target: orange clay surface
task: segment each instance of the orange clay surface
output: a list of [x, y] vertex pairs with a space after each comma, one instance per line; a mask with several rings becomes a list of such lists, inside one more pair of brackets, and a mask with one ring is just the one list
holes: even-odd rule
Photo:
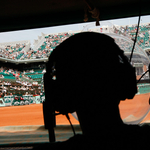
[[[120, 113], [121, 118], [124, 119], [131, 115], [132, 115], [138, 119], [145, 115], [148, 111], [150, 108], [149, 103], [150, 93], [146, 93], [146, 94], [135, 95], [134, 99], [131, 100], [127, 99], [125, 101], [121, 101], [119, 105]], [[149, 120], [150, 122], [150, 111], [145, 118], [144, 118], [142, 122], [148, 121]]]
[[[42, 104], [33, 104], [31, 105], [19, 106], [1, 107], [0, 108], [0, 126], [11, 126], [30, 125], [44, 125], [43, 115], [42, 110]], [[143, 94], [141, 95], [136, 95], [133, 100], [129, 100], [121, 101], [120, 106], [119, 104], [121, 118], [124, 119], [130, 115], [133, 115], [138, 118], [139, 117], [143, 116], [147, 111], [149, 108], [149, 94]], [[58, 125], [62, 125], [69, 124], [68, 120], [67, 119], [64, 115], [59, 115], [57, 116], [56, 117], [56, 124]], [[69, 114], [72, 124], [79, 124], [79, 122], [70, 114]], [[150, 122], [150, 113], [148, 113], [148, 115], [144, 118], [142, 122]]]
[[[12, 126], [29, 125], [44, 125], [43, 115], [42, 104], [32, 104], [30, 105], [18, 106], [0, 107], [0, 126]], [[56, 118], [56, 123], [57, 125], [64, 124], [69, 124], [69, 122], [66, 117], [67, 116], [61, 115], [57, 115]], [[77, 120], [70, 114], [69, 114], [72, 124], [79, 124]]]

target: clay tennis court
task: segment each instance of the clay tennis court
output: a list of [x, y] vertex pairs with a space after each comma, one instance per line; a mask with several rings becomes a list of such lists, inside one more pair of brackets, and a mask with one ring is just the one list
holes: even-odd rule
[[[0, 126], [11, 126], [30, 125], [44, 125], [43, 115], [42, 104], [30, 104], [32, 105], [16, 106], [4, 107], [0, 107]], [[147, 94], [136, 95], [134, 99], [132, 100], [121, 101], [120, 105], [119, 106], [120, 110], [121, 118], [124, 119], [130, 116], [129, 120], [132, 120], [133, 116], [136, 118], [139, 118], [146, 114], [149, 110], [149, 93]], [[64, 115], [58, 115], [56, 118], [56, 124], [58, 125], [62, 125], [69, 124], [69, 123], [67, 119]], [[79, 124], [79, 123], [70, 113], [70, 117], [72, 124]], [[146, 122], [150, 121], [150, 113], [148, 113], [142, 122]]]
[[[11, 126], [28, 125], [44, 125], [43, 115], [42, 104], [30, 104], [32, 105], [16, 106], [4, 107], [0, 107], [0, 126]], [[57, 117], [56, 115], [56, 123], [57, 125], [64, 124], [69, 124], [68, 120], [67, 120], [66, 116], [62, 115], [58, 115]], [[78, 121], [71, 115], [69, 115], [72, 123], [74, 124], [78, 124]]]

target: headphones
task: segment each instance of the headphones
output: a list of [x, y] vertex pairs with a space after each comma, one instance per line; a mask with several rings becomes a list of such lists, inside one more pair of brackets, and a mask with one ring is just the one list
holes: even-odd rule
[[118, 89], [119, 99], [122, 100], [129, 99], [133, 99], [133, 98], [137, 92], [137, 83], [135, 71], [135, 67], [132, 66], [129, 61], [127, 57], [128, 56], [125, 56], [123, 51], [121, 49], [119, 52], [118, 50], [119, 62], [120, 60], [118, 71], [118, 79], [120, 82], [119, 87], [118, 85]]

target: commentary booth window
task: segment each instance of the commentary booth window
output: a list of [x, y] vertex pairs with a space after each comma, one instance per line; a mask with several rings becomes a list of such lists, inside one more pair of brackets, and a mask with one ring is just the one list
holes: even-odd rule
[[[16, 126], [16, 128], [20, 126], [44, 126], [43, 112], [43, 108], [42, 104], [45, 99], [44, 81], [43, 77], [46, 72], [46, 64], [48, 61], [51, 54], [55, 49], [59, 45], [70, 37], [82, 32], [96, 32], [103, 33], [113, 38], [119, 47], [123, 50], [125, 55], [130, 59], [130, 57], [136, 34], [137, 28], [138, 16], [133, 18], [130, 18], [114, 20], [102, 21], [99, 26], [95, 26], [95, 22], [89, 23], [53, 27], [49, 28], [44, 28], [0, 33], [0, 108], [1, 112], [0, 119], [0, 128], [8, 126], [12, 127]], [[137, 40], [131, 62], [132, 66], [135, 67], [136, 73], [136, 79], [140, 80], [137, 85], [138, 92], [132, 100], [121, 101], [119, 105], [120, 113], [123, 122], [127, 124], [142, 124], [146, 122], [150, 122], [149, 105], [150, 84], [149, 79], [149, 73], [146, 73], [143, 77], [142, 75], [148, 70], [150, 53], [150, 16], [143, 16], [138, 31]], [[65, 116], [59, 114], [56, 118], [56, 125], [69, 125], [69, 123]], [[79, 124], [78, 118], [75, 112], [69, 115], [72, 123], [72, 124], [77, 125]], [[57, 76], [53, 75], [53, 80], [57, 80]], [[110, 79], [113, 72], [110, 72]], [[111, 91], [111, 85], [106, 85], [109, 86]], [[44, 140], [48, 141], [48, 137]], [[0, 144], [2, 144], [1, 138], [0, 140]], [[104, 71], [99, 68], [100, 71]]]

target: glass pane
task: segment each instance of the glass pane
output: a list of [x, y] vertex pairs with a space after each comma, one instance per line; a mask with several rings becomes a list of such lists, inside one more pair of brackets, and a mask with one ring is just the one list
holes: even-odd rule
[[[112, 37], [118, 45], [125, 53], [128, 58], [130, 58], [131, 53], [133, 45], [133, 41], [136, 34], [137, 28], [138, 16], [133, 18], [119, 19], [115, 20], [101, 21], [99, 26], [95, 26], [95, 22], [54, 27], [8, 32], [0, 33], [0, 105], [1, 114], [0, 117], [0, 127], [13, 126], [34, 126], [38, 127], [44, 125], [42, 103], [45, 99], [44, 87], [43, 82], [43, 76], [46, 71], [45, 64], [50, 56], [52, 51], [62, 42], [71, 36], [77, 33], [86, 31], [93, 32], [91, 31], [97, 32], [104, 33]], [[149, 106], [150, 86], [149, 79], [149, 75], [148, 73], [143, 76], [141, 80], [138, 84], [138, 92], [132, 100], [121, 101], [119, 106], [121, 118], [123, 119], [124, 123], [131, 124], [136, 124], [150, 121]], [[149, 36], [150, 32], [150, 16], [142, 16], [141, 22], [137, 39], [132, 59], [132, 64], [136, 69], [136, 76], [138, 80], [148, 68], [150, 62], [149, 58], [150, 52]], [[68, 125], [69, 123], [65, 116], [59, 114], [56, 118], [56, 125]], [[76, 113], [69, 114], [71, 119], [72, 124], [79, 124], [78, 119]]]

